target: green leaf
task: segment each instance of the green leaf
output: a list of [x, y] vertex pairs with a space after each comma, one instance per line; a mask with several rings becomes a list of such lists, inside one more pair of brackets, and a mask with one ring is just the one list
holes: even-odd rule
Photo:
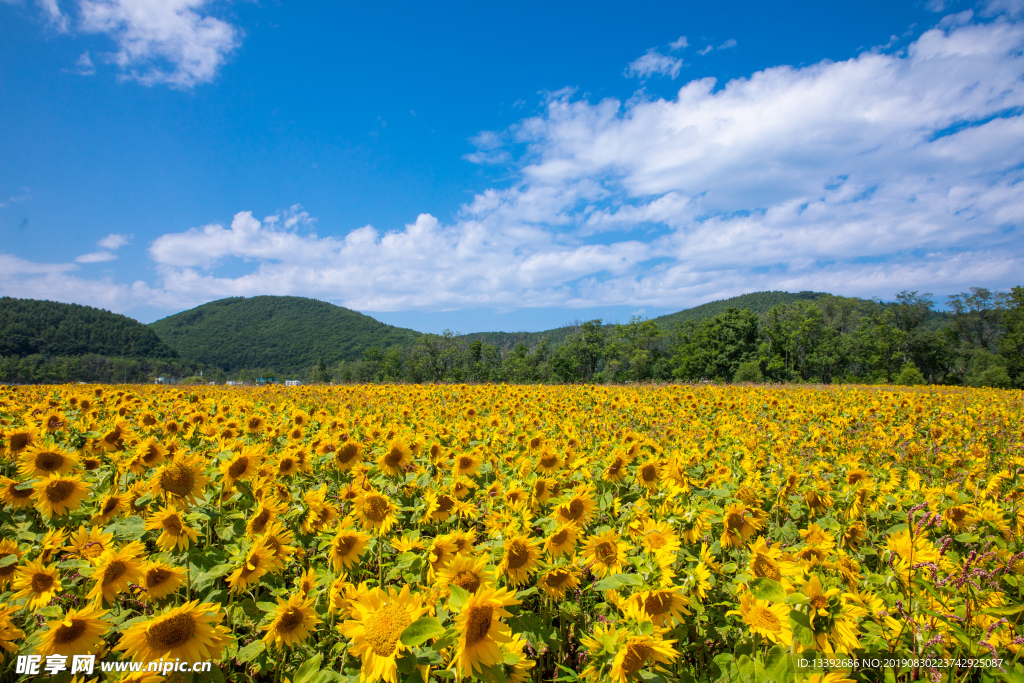
[[796, 671], [793, 658], [788, 651], [780, 646], [775, 646], [768, 653], [766, 658], [765, 671], [768, 680], [772, 680], [776, 683], [786, 683], [794, 679]]
[[11, 554], [0, 557], [0, 568], [9, 566], [17, 563], [19, 559], [15, 554]]
[[422, 617], [405, 628], [400, 636], [400, 640], [406, 647], [415, 647], [425, 642], [430, 639], [440, 636], [446, 632], [446, 630], [435, 617]]
[[759, 578], [751, 581], [750, 585], [751, 591], [755, 598], [775, 602], [784, 602], [786, 599], [786, 592], [780, 583], [770, 578]]
[[983, 614], [997, 616], [1010, 616], [1024, 610], [1024, 605], [1010, 605], [1008, 606], [984, 608], [979, 611]]
[[637, 574], [614, 574], [595, 583], [594, 586], [595, 590], [602, 591], [612, 590], [624, 587], [631, 586], [635, 587], [643, 585], [643, 580]]
[[449, 588], [451, 595], [450, 602], [455, 609], [461, 610], [469, 597], [469, 592], [457, 585], [453, 584], [449, 584]]
[[802, 644], [806, 646], [811, 646], [814, 642], [814, 636], [808, 616], [802, 612], [795, 610], [791, 610], [789, 620], [794, 637]]
[[239, 649], [235, 659], [242, 663], [247, 663], [253, 660], [265, 650], [265, 643], [261, 640], [256, 640], [242, 648]]
[[435, 640], [435, 641], [431, 647], [436, 651], [439, 652], [453, 644], [458, 640], [458, 632], [454, 629], [448, 629], [442, 636]]
[[320, 654], [316, 654], [315, 656], [303, 662], [296, 671], [292, 679], [293, 683], [306, 683], [320, 670], [322, 658]]

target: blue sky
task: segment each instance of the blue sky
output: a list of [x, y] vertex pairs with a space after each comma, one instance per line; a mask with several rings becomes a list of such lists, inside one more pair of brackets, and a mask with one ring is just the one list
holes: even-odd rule
[[289, 294], [329, 300], [394, 324], [427, 331], [538, 330], [593, 316], [622, 322], [637, 314], [649, 317], [749, 291], [808, 289], [889, 300], [902, 288], [933, 292], [940, 298], [976, 285], [1000, 290], [1022, 283], [1021, 221], [1024, 216], [1024, 0], [957, 2], [514, 3], [509, 5], [396, 3], [206, 2], [199, 0], [0, 0], [0, 294], [83, 303], [131, 315], [147, 322], [228, 295]]

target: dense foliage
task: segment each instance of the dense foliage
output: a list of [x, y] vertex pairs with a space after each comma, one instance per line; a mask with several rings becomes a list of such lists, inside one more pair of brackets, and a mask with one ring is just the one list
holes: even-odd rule
[[642, 381], [734, 381], [892, 383], [911, 385], [924, 383], [999, 387], [1024, 386], [1024, 288], [1016, 287], [1006, 294], [979, 288], [948, 298], [949, 311], [938, 312], [930, 295], [904, 291], [898, 294], [895, 302], [885, 303], [827, 295], [797, 296], [787, 303], [773, 305], [761, 314], [731, 306], [708, 318], [690, 319], [666, 329], [655, 320], [633, 319], [628, 324], [606, 325], [597, 319], [572, 326], [557, 345], [545, 337], [504, 347], [450, 334], [425, 334], [411, 347], [370, 348], [359, 361], [342, 363], [314, 374], [315, 379], [342, 381], [619, 382]]
[[200, 675], [104, 674], [106, 682], [421, 683], [432, 681], [643, 683], [748, 681], [810, 683], [1013, 681], [1022, 679], [1024, 547], [1022, 392], [971, 388], [367, 385], [295, 388], [17, 387], [0, 392], [0, 680], [14, 680], [16, 656], [37, 655], [47, 667], [71, 667], [73, 655], [97, 655], [97, 672], [117, 665], [212, 662], [214, 669]]
[[264, 369], [282, 376], [307, 376], [311, 368], [322, 360], [328, 364], [358, 359], [370, 346], [411, 345], [421, 333], [387, 325], [354, 311], [328, 303], [306, 298], [282, 296], [258, 296], [249, 298], [236, 297], [215, 301], [152, 323], [149, 327], [184, 357], [222, 370], [230, 375], [244, 369]]
[[141, 359], [174, 359], [178, 354], [161, 340], [159, 336], [146, 326], [131, 318], [92, 307], [48, 301], [2, 297], [0, 301], [0, 357], [13, 357], [20, 358], [35, 355], [46, 357], [97, 355]]

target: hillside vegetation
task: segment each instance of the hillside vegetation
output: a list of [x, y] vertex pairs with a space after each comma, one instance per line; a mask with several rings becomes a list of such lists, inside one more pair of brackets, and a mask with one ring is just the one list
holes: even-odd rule
[[184, 357], [229, 372], [245, 369], [265, 369], [284, 374], [304, 376], [322, 360], [328, 364], [358, 359], [371, 347], [385, 348], [394, 345], [409, 346], [421, 335], [417, 331], [387, 325], [360, 313], [322, 301], [292, 296], [259, 296], [248, 298], [238, 297], [218, 300], [154, 322], [149, 327]]
[[114, 357], [172, 359], [178, 354], [152, 330], [143, 324], [131, 318], [93, 307], [49, 301], [3, 297], [0, 301], [0, 356], [20, 358], [33, 355], [52, 356], [80, 356], [91, 354]]

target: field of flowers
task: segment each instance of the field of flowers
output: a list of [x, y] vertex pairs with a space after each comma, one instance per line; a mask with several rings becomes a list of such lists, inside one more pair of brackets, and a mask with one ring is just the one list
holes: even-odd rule
[[[214, 661], [211, 673], [167, 673], [167, 680], [278, 682], [475, 680], [488, 681], [1022, 681], [1024, 541], [1024, 395], [1021, 391], [860, 387], [665, 387], [375, 386], [260, 388], [101, 386], [0, 387], [0, 680], [31, 680], [15, 670], [18, 655], [39, 655], [43, 666], [86, 653], [105, 661]], [[160, 682], [156, 673], [98, 672], [76, 679]]]

